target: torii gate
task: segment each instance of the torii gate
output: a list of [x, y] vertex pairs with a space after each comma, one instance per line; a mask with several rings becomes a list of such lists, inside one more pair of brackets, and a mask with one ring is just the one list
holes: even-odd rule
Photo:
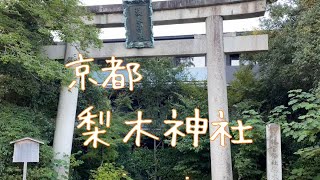
[[[234, 36], [223, 36], [223, 20], [239, 19], [263, 16], [266, 8], [266, 0], [176, 0], [172, 1], [152, 2], [153, 10], [153, 24], [158, 25], [179, 24], [183, 23], [206, 22], [206, 35], [198, 35], [193, 38], [195, 39], [155, 41], [154, 48], [140, 49], [125, 49], [125, 43], [112, 43], [104, 44], [101, 49], [88, 49], [88, 56], [91, 58], [105, 58], [113, 56], [122, 57], [140, 57], [163, 56], [206, 56], [208, 76], [207, 85], [208, 93], [209, 123], [219, 121], [218, 109], [224, 111], [226, 120], [228, 121], [228, 114], [227, 91], [225, 66], [225, 53], [232, 53], [262, 51], [268, 50], [268, 35]], [[62, 87], [60, 94], [59, 104], [53, 145], [56, 159], [63, 159], [65, 155], [69, 157], [71, 152], [78, 95], [78, 88], [73, 88], [70, 92], [67, 87]], [[219, 139], [210, 143], [211, 171], [213, 180], [232, 180], [232, 170], [230, 146], [229, 139], [224, 147], [220, 146]], [[87, 21], [88, 24], [94, 24], [100, 28], [120, 27], [124, 26], [124, 21], [122, 5], [104, 5], [102, 6], [94, 6], [88, 7], [95, 15], [92, 21]], [[49, 58], [56, 59], [75, 59], [78, 53], [76, 49], [69, 44], [48, 46], [43, 49]], [[59, 174], [65, 174], [69, 169], [65, 167], [56, 168]], [[216, 129], [211, 125], [209, 129], [210, 134], [214, 133]]]

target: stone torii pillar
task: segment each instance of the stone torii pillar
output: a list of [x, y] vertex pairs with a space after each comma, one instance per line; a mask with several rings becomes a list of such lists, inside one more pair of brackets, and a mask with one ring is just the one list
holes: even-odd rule
[[[207, 59], [207, 68], [208, 74], [207, 81], [208, 99], [209, 121], [209, 130], [210, 136], [216, 131], [218, 127], [213, 127], [210, 123], [220, 121], [219, 110], [224, 112], [224, 119], [228, 120], [228, 105], [227, 96], [226, 73], [226, 66], [224, 50], [223, 37], [223, 18], [220, 16], [211, 16], [206, 18], [206, 26], [207, 48], [206, 61]], [[220, 136], [214, 141], [210, 141], [211, 172], [212, 180], [233, 180], [232, 169], [231, 154], [230, 145], [230, 141], [227, 137], [225, 146], [220, 146]]]
[[[56, 126], [54, 136], [53, 148], [54, 152], [54, 160], [63, 160], [66, 164], [59, 166], [54, 167], [56, 172], [58, 173], [58, 177], [59, 179], [64, 176], [68, 176], [70, 158], [72, 147], [74, 128], [76, 113], [77, 104], [78, 96], [78, 87], [74, 87], [70, 90], [66, 85], [62, 85], [60, 92], [59, 102], [58, 107], [56, 122]], [[65, 50], [64, 59], [66, 64], [69, 60], [73, 60], [77, 58], [78, 52], [76, 48], [70, 44], [65, 44]]]

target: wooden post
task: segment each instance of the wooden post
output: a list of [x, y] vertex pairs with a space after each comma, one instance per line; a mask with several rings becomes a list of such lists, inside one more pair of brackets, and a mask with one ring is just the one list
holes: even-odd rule
[[282, 168], [281, 149], [281, 130], [279, 125], [275, 124], [269, 124], [266, 126], [266, 130], [267, 150], [267, 180], [282, 180]]
[[27, 162], [24, 162], [23, 171], [23, 180], [26, 180], [27, 174]]
[[155, 170], [155, 175], [154, 179], [157, 180], [157, 161], [156, 154], [157, 148], [156, 141], [154, 138], [154, 156]]

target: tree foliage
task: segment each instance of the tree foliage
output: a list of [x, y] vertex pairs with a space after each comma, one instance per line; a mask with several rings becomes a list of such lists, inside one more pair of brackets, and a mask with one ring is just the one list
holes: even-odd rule
[[315, 177], [320, 175], [319, 172], [320, 170], [318, 165], [316, 165], [320, 163], [320, 116], [320, 101], [317, 97], [315, 93], [304, 92], [301, 89], [297, 90], [293, 90], [289, 91], [288, 95], [289, 99], [288, 106], [279, 106], [272, 110], [269, 118], [271, 122], [275, 122], [281, 125], [285, 140], [288, 139], [290, 143], [285, 144], [284, 146], [294, 147], [293, 152], [294, 150], [293, 160], [289, 161], [286, 165], [288, 166], [289, 172], [286, 172], [288, 179], [311, 179]]
[[[259, 33], [269, 33], [269, 51], [251, 54], [245, 54], [245, 59], [249, 59], [258, 64], [260, 68], [258, 75], [254, 75], [245, 67], [236, 74], [236, 80], [232, 82], [229, 91], [230, 96], [229, 106], [232, 111], [231, 114], [245, 119], [241, 112], [248, 112], [248, 109], [253, 112], [257, 112], [260, 120], [265, 123], [275, 122], [280, 124], [282, 128], [282, 151], [283, 171], [285, 179], [316, 179], [319, 175], [319, 170], [317, 165], [319, 160], [319, 122], [318, 118], [319, 108], [318, 104], [319, 98], [314, 90], [318, 88], [319, 80], [319, 47], [320, 33], [319, 29], [320, 25], [318, 20], [319, 18], [320, 2], [311, 0], [296, 0], [285, 3], [278, 3], [270, 4], [268, 8], [270, 17], [262, 19], [261, 25], [262, 29]], [[256, 167], [248, 172], [247, 177], [243, 176], [242, 168], [246, 167], [245, 161], [236, 158], [234, 164], [237, 175], [240, 179], [260, 179], [266, 170], [264, 166]], [[263, 143], [257, 146], [246, 146], [247, 151], [254, 152], [255, 147], [259, 149], [254, 157], [261, 157], [265, 156], [265, 147]], [[259, 176], [253, 177], [256, 172], [262, 172]], [[246, 158], [247, 162], [252, 162], [252, 158]], [[263, 128], [258, 131], [264, 135]], [[254, 128], [260, 125], [252, 124]]]
[[[140, 62], [141, 66], [141, 72], [144, 78], [140, 83], [136, 84], [133, 92], [126, 90], [117, 91], [107, 90], [102, 90], [106, 93], [100, 94], [94, 93], [91, 88], [80, 96], [84, 97], [95, 94], [99, 98], [107, 97], [107, 108], [112, 109], [113, 113], [111, 128], [108, 131], [105, 140], [111, 143], [112, 147], [103, 147], [96, 149], [82, 147], [83, 138], [79, 136], [75, 142], [74, 151], [82, 150], [84, 153], [77, 157], [85, 162], [75, 169], [77, 174], [84, 178], [88, 178], [90, 174], [89, 169], [97, 169], [101, 164], [108, 163], [116, 163], [113, 165], [119, 167], [122, 165], [132, 178], [137, 179], [148, 179], [158, 177], [164, 179], [180, 179], [186, 175], [200, 179], [206, 179], [210, 178], [209, 171], [210, 164], [208, 156], [209, 146], [208, 136], [202, 137], [200, 143], [201, 145], [199, 149], [192, 147], [192, 137], [184, 138], [179, 138], [178, 148], [173, 148], [169, 146], [170, 140], [162, 135], [171, 126], [163, 126], [163, 121], [171, 118], [171, 109], [175, 108], [178, 112], [178, 118], [183, 120], [187, 117], [194, 116], [194, 108], [201, 108], [201, 117], [207, 117], [207, 95], [205, 87], [205, 83], [201, 85], [191, 83], [189, 84], [183, 82], [185, 76], [183, 72], [183, 67], [175, 67], [171, 58], [150, 58], [146, 59], [131, 59], [126, 61]], [[134, 146], [134, 137], [132, 137], [128, 144], [123, 144], [122, 139], [129, 132], [132, 127], [124, 125], [124, 121], [136, 119], [137, 115], [137, 110], [143, 110], [143, 118], [152, 119], [153, 123], [148, 126], [148, 132], [160, 137], [161, 141], [156, 143], [155, 149], [153, 140], [146, 137], [142, 137], [142, 147], [139, 148]], [[85, 108], [88, 102], [84, 101], [80, 107]], [[184, 126], [180, 130], [185, 131]], [[96, 100], [91, 102], [97, 102]]]
[[70, 78], [70, 73], [64, 67], [63, 62], [48, 59], [43, 53], [43, 46], [54, 44], [54, 34], [65, 42], [80, 44], [80, 47], [84, 49], [91, 45], [95, 46], [99, 46], [100, 42], [98, 38], [98, 29], [92, 26], [85, 25], [82, 18], [89, 18], [88, 14], [83, 6], [79, 6], [80, 2], [77, 0], [62, 1], [58, 0], [47, 1], [35, 0], [26, 0], [22, 1], [14, 0], [4, 0], [0, 2], [0, 110], [1, 118], [0, 125], [1, 129], [0, 138], [0, 145], [1, 149], [0, 158], [0, 176], [5, 179], [21, 179], [22, 173], [22, 167], [21, 163], [12, 163], [12, 158], [13, 146], [8, 142], [28, 136], [44, 141], [46, 145], [41, 145], [40, 154], [40, 163], [28, 163], [28, 179], [56, 179], [56, 175], [53, 170], [51, 161], [52, 157], [52, 145], [59, 90], [61, 81]]
[[0, 125], [1, 129], [0, 136], [0, 151], [1, 149], [0, 158], [0, 174], [2, 178], [10, 180], [11, 179], [22, 179], [22, 169], [23, 163], [12, 163], [13, 151], [13, 145], [9, 142], [26, 137], [30, 137], [44, 141], [45, 145], [40, 145], [40, 163], [28, 163], [28, 174], [30, 179], [50, 179], [55, 177], [55, 174], [51, 166], [50, 166], [53, 153], [51, 147], [45, 144], [50, 142], [53, 136], [52, 131], [53, 133], [52, 123], [54, 123], [53, 119], [46, 117], [46, 115], [40, 112], [37, 112], [30, 108], [24, 107], [19, 107], [15, 105], [5, 104], [0, 104], [0, 114], [1, 118]]
[[260, 33], [269, 33], [269, 51], [262, 53], [248, 54], [246, 58], [258, 63], [260, 68], [259, 76], [260, 84], [256, 89], [266, 97], [262, 108], [270, 110], [277, 106], [285, 103], [289, 100], [285, 94], [290, 90], [295, 89], [302, 89], [307, 91], [316, 86], [319, 82], [319, 55], [320, 51], [319, 47], [320, 37], [319, 22], [320, 14], [319, 1], [297, 0], [292, 1], [287, 1], [287, 3], [277, 3], [271, 4], [268, 8], [270, 17], [262, 19], [261, 24], [262, 31]]
[[117, 179], [122, 180], [132, 180], [130, 179], [132, 178], [128, 177], [128, 173], [122, 168], [124, 167], [116, 167], [114, 163], [106, 163], [102, 165], [97, 169], [98, 170], [92, 171], [92, 179], [97, 180], [113, 180]]
[[12, 64], [18, 66], [20, 66], [30, 73], [34, 74], [42, 79], [52, 80], [57, 79], [63, 79], [67, 77], [63, 65], [57, 61], [50, 60], [42, 54], [42, 46], [53, 44], [53, 31], [62, 40], [67, 43], [79, 42], [80, 47], [84, 49], [93, 44], [99, 44], [98, 35], [98, 30], [83, 23], [82, 16], [89, 18], [88, 15], [84, 7], [79, 6], [79, 0], [74, 0], [62, 1], [58, 0], [46, 1], [26, 1], [6, 0], [0, 2], [0, 30], [1, 34], [0, 39], [0, 50], [1, 54], [0, 59], [1, 64]]

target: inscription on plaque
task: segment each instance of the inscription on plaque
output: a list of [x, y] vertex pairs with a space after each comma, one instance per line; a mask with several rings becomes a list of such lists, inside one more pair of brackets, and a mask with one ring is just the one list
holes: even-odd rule
[[153, 27], [152, 20], [152, 13], [151, 0], [135, 0], [131, 1], [123, 1], [125, 21], [126, 35], [126, 47], [129, 48], [152, 48], [154, 40], [153, 36], [152, 27]]

